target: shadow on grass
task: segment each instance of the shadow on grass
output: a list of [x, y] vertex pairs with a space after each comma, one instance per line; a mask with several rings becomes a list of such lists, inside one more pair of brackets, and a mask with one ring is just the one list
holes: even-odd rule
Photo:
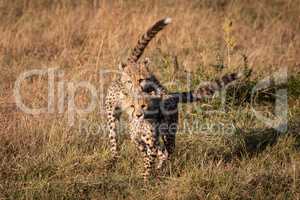
[[289, 123], [288, 131], [284, 133], [279, 132], [275, 129], [271, 128], [263, 129], [253, 129], [248, 131], [238, 130], [238, 133], [234, 135], [225, 135], [221, 136], [211, 135], [202, 135], [190, 137], [189, 136], [178, 138], [177, 153], [174, 157], [181, 159], [176, 160], [176, 166], [181, 166], [183, 169], [187, 162], [196, 163], [204, 163], [224, 161], [226, 163], [235, 162], [245, 158], [248, 159], [257, 156], [270, 148], [275, 147], [277, 144], [284, 145], [281, 139], [292, 139], [293, 143], [285, 143], [290, 146], [287, 147], [300, 152], [300, 119], [298, 119]]
[[244, 155], [250, 156], [251, 157], [263, 152], [268, 147], [276, 145], [278, 140], [282, 137], [286, 137], [287, 136], [295, 138], [295, 140], [294, 147], [298, 150], [300, 150], [300, 134], [299, 136], [300, 124], [298, 119], [298, 122], [291, 122], [289, 125], [288, 131], [284, 133], [280, 132], [273, 128], [263, 129], [265, 130], [253, 129], [246, 133], [247, 132], [242, 132], [240, 133], [241, 141], [241, 145], [234, 150], [232, 156], [236, 155], [234, 156], [240, 157]]

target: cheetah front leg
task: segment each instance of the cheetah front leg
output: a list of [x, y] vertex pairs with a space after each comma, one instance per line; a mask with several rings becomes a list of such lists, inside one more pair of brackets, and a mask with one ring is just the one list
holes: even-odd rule
[[142, 175], [145, 181], [146, 180], [147, 180], [151, 173], [151, 169], [149, 169], [149, 165], [150, 163], [148, 157], [149, 159], [147, 152], [147, 147], [146, 143], [139, 139], [136, 139], [135, 137], [134, 142], [135, 144], [142, 155], [143, 156], [144, 166], [144, 170], [142, 174]]
[[[146, 143], [146, 155], [144, 155], [144, 174], [143, 172], [144, 179], [147, 179], [151, 174], [153, 170], [153, 165], [154, 167], [155, 160], [157, 156], [157, 150], [158, 150], [156, 146], [153, 142], [149, 143]], [[149, 142], [149, 141], [150, 140], [146, 141]]]
[[158, 148], [157, 147], [157, 139], [155, 132], [154, 134], [151, 130], [147, 130], [145, 131], [147, 132], [142, 135], [140, 144], [143, 144], [143, 150], [144, 168], [143, 176], [146, 181], [150, 176], [151, 176], [156, 157], [157, 157]]
[[110, 99], [108, 99], [105, 103], [106, 114], [107, 118], [107, 124], [109, 131], [110, 150], [112, 155], [112, 161], [114, 161], [119, 157], [118, 155], [117, 136], [116, 129], [117, 123], [119, 120], [119, 114], [120, 110], [117, 106], [115, 102]]

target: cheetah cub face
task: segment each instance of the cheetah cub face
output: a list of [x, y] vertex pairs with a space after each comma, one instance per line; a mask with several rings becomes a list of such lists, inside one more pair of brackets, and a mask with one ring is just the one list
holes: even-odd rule
[[140, 95], [134, 98], [131, 98], [131, 101], [127, 111], [128, 115], [132, 118], [130, 119], [138, 119], [143, 118], [143, 117], [145, 113], [149, 108], [150, 102], [151, 100], [149, 96], [147, 95]]
[[154, 76], [149, 69], [150, 62], [149, 58], [145, 58], [142, 62], [133, 63], [125, 64], [120, 64], [119, 69], [120, 67], [121, 75], [121, 80], [129, 91], [135, 91], [135, 89], [137, 93], [144, 92], [150, 92], [151, 90], [152, 84], [153, 86], [152, 80]]

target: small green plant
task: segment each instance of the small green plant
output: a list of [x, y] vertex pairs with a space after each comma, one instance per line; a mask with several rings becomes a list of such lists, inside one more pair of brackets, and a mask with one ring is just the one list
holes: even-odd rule
[[224, 25], [223, 23], [224, 39], [226, 45], [227, 63], [228, 66], [232, 65], [231, 64], [231, 57], [233, 50], [236, 45], [236, 40], [233, 35], [232, 33], [233, 31], [233, 22], [229, 18], [225, 18]]

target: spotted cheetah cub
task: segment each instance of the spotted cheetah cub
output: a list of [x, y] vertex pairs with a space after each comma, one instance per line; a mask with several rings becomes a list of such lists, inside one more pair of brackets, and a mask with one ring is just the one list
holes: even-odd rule
[[[130, 136], [132, 140], [137, 146], [144, 156], [144, 178], [146, 179], [151, 174], [156, 156], [158, 159], [157, 169], [161, 169], [164, 163], [174, 151], [175, 147], [175, 139], [178, 123], [178, 104], [200, 101], [206, 98], [212, 97], [216, 92], [221, 90], [230, 84], [244, 76], [245, 72], [227, 74], [220, 78], [196, 89], [191, 91], [171, 93], [164, 88], [156, 78], [148, 69], [149, 60], [139, 61], [144, 50], [154, 36], [168, 24], [171, 22], [170, 17], [157, 22], [142, 36], [137, 45], [133, 50], [126, 63], [120, 64], [121, 77], [113, 82], [109, 88], [105, 102], [105, 107], [107, 116], [111, 149], [113, 160], [118, 157], [118, 151], [116, 129], [116, 125], [122, 111], [127, 113], [129, 117]], [[161, 139], [162, 143], [159, 142]]]
[[133, 142], [137, 147], [140, 153], [142, 154], [144, 162], [144, 167], [143, 176], [145, 180], [152, 174], [154, 165], [157, 155], [159, 156], [159, 159], [162, 159], [163, 153], [160, 147], [159, 142], [159, 134], [156, 130], [155, 124], [145, 118], [145, 113], [148, 112], [155, 111], [156, 109], [155, 107], [160, 104], [161, 97], [157, 96], [151, 96], [145, 93], [143, 93], [135, 98], [128, 98], [128, 103], [130, 103], [129, 107], [126, 109], [129, 119], [129, 123], [130, 137]]
[[171, 18], [166, 18], [156, 22], [153, 26], [149, 28], [147, 32], [141, 36], [126, 62], [119, 65], [119, 69], [121, 73], [120, 78], [112, 82], [108, 89], [105, 101], [105, 109], [108, 122], [109, 136], [112, 155], [114, 160], [118, 155], [117, 141], [116, 128], [116, 123], [119, 121], [120, 115], [128, 106], [128, 97], [132, 97], [145, 92], [149, 93], [154, 92], [158, 94], [162, 93], [165, 89], [159, 82], [154, 75], [150, 72], [148, 68], [149, 60], [139, 61], [139, 59], [142, 55], [149, 42], [154, 38], [156, 34], [164, 28], [171, 22]]
[[[232, 73], [225, 75], [221, 78], [206, 84], [193, 91], [177, 93], [163, 94], [164, 95], [148, 94], [142, 92], [135, 96], [124, 96], [122, 100], [124, 103], [125, 110], [128, 115], [129, 119], [130, 138], [134, 143], [142, 154], [144, 159], [144, 170], [143, 174], [145, 180], [152, 174], [156, 158], [158, 158], [157, 169], [159, 170], [168, 158], [170, 153], [174, 152], [175, 144], [175, 135], [178, 124], [178, 103], [187, 103], [199, 101], [212, 96], [215, 92], [220, 90], [236, 80], [240, 79], [243, 75], [240, 73]], [[164, 142], [160, 143], [160, 139]]]

